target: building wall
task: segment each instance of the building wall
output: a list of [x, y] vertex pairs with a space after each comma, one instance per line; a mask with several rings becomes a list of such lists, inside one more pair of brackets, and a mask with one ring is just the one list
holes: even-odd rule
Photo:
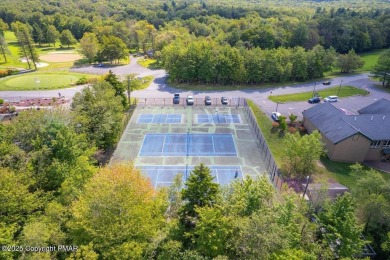
[[336, 161], [349, 162], [363, 162], [366, 158], [366, 154], [368, 153], [371, 142], [371, 140], [360, 134], [356, 134], [336, 144], [331, 159]]
[[[334, 145], [326, 136], [322, 134], [322, 140], [325, 144], [326, 153], [331, 160], [345, 162], [362, 162], [365, 160], [378, 160], [380, 156], [380, 149], [370, 149], [371, 140], [360, 134], [357, 134], [346, 139]], [[317, 129], [313, 123], [309, 119], [304, 118], [303, 122], [304, 126], [307, 130], [309, 134], [310, 133]]]
[[366, 155], [365, 160], [380, 160], [381, 158], [381, 154], [382, 148], [371, 148], [373, 149], [369, 149]]

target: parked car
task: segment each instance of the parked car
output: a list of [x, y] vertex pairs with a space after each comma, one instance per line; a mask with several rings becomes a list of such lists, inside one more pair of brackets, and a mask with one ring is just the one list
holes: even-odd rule
[[180, 102], [180, 94], [176, 94], [178, 93], [174, 94], [173, 100], [173, 104], [179, 104]]
[[205, 105], [211, 105], [212, 104], [211, 97], [210, 96], [206, 96], [204, 101], [205, 103]]
[[187, 95], [186, 103], [187, 101], [187, 105], [193, 105], [194, 104], [194, 100], [193, 96], [189, 95], [188, 97]]
[[279, 117], [282, 115], [278, 112], [272, 112], [271, 114], [271, 118], [275, 121], [279, 121]]
[[331, 83], [331, 81], [325, 81], [324, 80], [323, 85], [330, 85]]
[[312, 103], [311, 104], [315, 103], [319, 103], [321, 100], [321, 98], [319, 97], [312, 97], [314, 98], [310, 98], [308, 101], [308, 103]]
[[324, 101], [325, 102], [337, 102], [338, 101], [338, 97], [336, 96], [329, 96], [325, 98]]
[[226, 97], [222, 97], [221, 100], [221, 104], [224, 105], [228, 105], [228, 98]]

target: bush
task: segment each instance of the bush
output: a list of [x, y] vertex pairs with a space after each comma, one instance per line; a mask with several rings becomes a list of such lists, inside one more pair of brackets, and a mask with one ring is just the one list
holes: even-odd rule
[[299, 129], [300, 132], [305, 132], [306, 130], [304, 126], [300, 126]]
[[279, 123], [277, 122], [272, 122], [272, 127], [277, 128], [279, 127]]
[[297, 131], [295, 127], [289, 127], [288, 129], [289, 133], [293, 134]]
[[4, 102], [4, 99], [0, 99], [0, 104], [1, 106]]
[[89, 83], [89, 80], [85, 77], [81, 77], [83, 78], [78, 79], [75, 84], [78, 85], [83, 85]]
[[0, 78], [3, 77], [10, 76], [8, 75], [16, 74], [13, 72], [17, 72], [18, 71], [10, 70], [0, 70]]

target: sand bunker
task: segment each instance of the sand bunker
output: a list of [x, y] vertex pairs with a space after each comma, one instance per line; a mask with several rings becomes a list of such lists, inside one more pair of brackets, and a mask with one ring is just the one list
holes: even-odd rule
[[[38, 68], [43, 67], [45, 67], [49, 65], [49, 64], [42, 62], [37, 62], [36, 64]], [[20, 62], [27, 63], [27, 59], [25, 58], [21, 58], [20, 60], [22, 61]], [[30, 64], [32, 64], [31, 61]]]
[[82, 56], [78, 54], [74, 54], [69, 53], [69, 54], [64, 53], [60, 53], [56, 52], [58, 53], [54, 53], [42, 55], [40, 57], [41, 60], [48, 62], [69, 62], [78, 60], [82, 58]]

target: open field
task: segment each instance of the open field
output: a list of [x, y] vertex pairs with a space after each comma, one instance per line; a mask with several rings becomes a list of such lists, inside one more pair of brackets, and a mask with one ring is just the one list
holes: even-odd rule
[[48, 72], [44, 73], [36, 72], [12, 76], [0, 79], [0, 90], [32, 90], [43, 89], [47, 90], [52, 89], [57, 89], [71, 87], [75, 83], [81, 78], [84, 77], [90, 78], [93, 76], [82, 74], [77, 73], [59, 72]]
[[[366, 95], [368, 94], [366, 90], [361, 89], [350, 86], [342, 86], [339, 93], [338, 92], [339, 86], [335, 87], [333, 87], [323, 90], [317, 91], [322, 98], [332, 95], [337, 95], [340, 97], [347, 97], [357, 95]], [[312, 97], [313, 93], [314, 92], [303, 92], [303, 93], [280, 95], [278, 95], [270, 96], [269, 99], [275, 102], [289, 102], [306, 101]]]
[[359, 54], [364, 61], [364, 65], [361, 69], [357, 70], [360, 72], [367, 71], [371, 71], [377, 62], [379, 57], [385, 50], [386, 49], [382, 49], [378, 50], [368, 52]]

